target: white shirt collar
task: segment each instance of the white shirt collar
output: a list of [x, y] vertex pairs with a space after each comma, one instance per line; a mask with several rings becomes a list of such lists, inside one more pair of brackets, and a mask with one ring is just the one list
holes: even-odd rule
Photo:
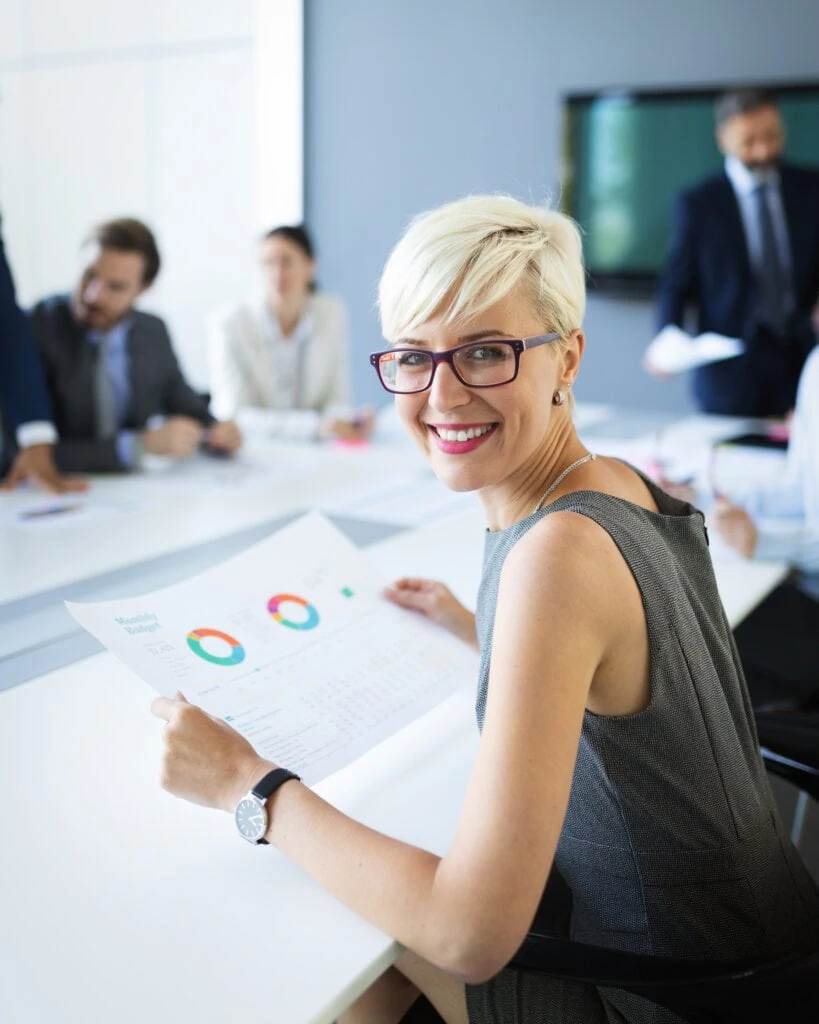
[[779, 182], [779, 172], [775, 169], [761, 172], [749, 170], [739, 159], [733, 156], [728, 156], [725, 161], [725, 171], [736, 193], [741, 196], [750, 195], [759, 185], [766, 184], [778, 186]]

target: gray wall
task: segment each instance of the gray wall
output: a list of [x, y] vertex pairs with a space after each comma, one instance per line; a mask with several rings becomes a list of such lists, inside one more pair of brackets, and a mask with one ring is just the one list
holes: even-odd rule
[[[771, 77], [780, 80], [818, 77], [819, 4], [814, 0], [504, 0], [306, 0], [306, 217], [319, 245], [321, 284], [350, 303], [358, 399], [382, 403], [384, 397], [366, 364], [366, 353], [381, 344], [373, 305], [380, 268], [405, 223], [416, 212], [474, 191], [505, 191], [540, 203], [555, 194], [560, 140], [560, 94], [609, 85], [648, 86], [706, 84]], [[684, 380], [658, 384], [640, 369], [640, 356], [653, 331], [650, 303], [590, 297], [586, 322], [587, 354], [577, 392], [581, 400], [625, 403], [648, 408], [689, 408]]]

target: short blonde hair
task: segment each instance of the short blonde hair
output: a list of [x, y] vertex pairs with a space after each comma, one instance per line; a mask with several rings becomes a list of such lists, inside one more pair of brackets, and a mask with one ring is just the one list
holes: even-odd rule
[[545, 328], [565, 338], [581, 327], [585, 308], [585, 276], [579, 230], [571, 219], [548, 208], [531, 206], [506, 195], [477, 195], [448, 204], [415, 217], [389, 256], [380, 282], [378, 303], [383, 334], [391, 343], [436, 315], [443, 315], [446, 323], [460, 323], [480, 314], [522, 284], [531, 297], [533, 307]]

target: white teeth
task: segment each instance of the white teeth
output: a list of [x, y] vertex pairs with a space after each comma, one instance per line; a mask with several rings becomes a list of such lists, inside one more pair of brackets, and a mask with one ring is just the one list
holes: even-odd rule
[[442, 439], [451, 442], [464, 442], [484, 435], [492, 429], [492, 425], [487, 425], [483, 427], [456, 430], [452, 429], [439, 428], [437, 432]]

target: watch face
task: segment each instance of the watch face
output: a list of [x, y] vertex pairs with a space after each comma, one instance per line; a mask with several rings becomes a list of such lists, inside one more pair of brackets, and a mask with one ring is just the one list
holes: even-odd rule
[[238, 804], [235, 811], [235, 819], [237, 827], [242, 837], [250, 842], [255, 843], [264, 836], [267, 828], [267, 816], [263, 805], [259, 801], [249, 798], [244, 798]]

